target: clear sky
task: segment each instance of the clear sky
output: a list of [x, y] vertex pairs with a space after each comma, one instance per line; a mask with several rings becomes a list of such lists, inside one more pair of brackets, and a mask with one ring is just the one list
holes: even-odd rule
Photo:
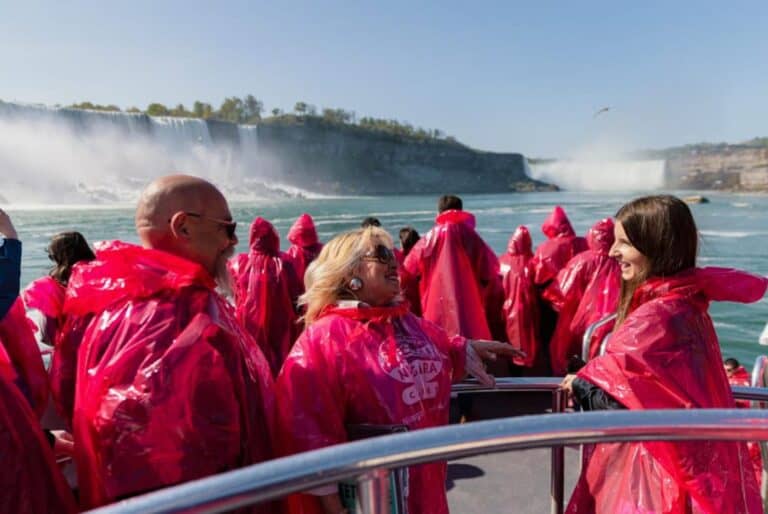
[[[701, 1], [633, 2], [517, 2], [389, 1], [369, 2], [274, 1], [270, 2], [180, 1], [85, 2], [74, 0], [49, 2], [0, 0], [0, 99], [49, 104], [68, 104], [84, 100], [145, 108], [151, 102], [191, 105], [196, 98], [217, 105], [227, 96], [253, 94], [271, 108], [290, 110], [298, 99], [323, 107], [342, 107], [363, 116], [394, 118], [428, 128], [439, 128], [475, 148], [496, 151], [518, 151], [530, 156], [570, 156], [613, 149], [656, 148], [703, 141], [736, 142], [768, 134], [768, 1], [718, 3]], [[594, 118], [594, 112], [607, 105], [612, 109]]]

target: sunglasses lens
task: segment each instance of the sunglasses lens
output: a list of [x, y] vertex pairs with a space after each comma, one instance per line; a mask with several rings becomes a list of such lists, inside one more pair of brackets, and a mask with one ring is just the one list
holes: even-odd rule
[[379, 261], [384, 264], [388, 264], [394, 260], [394, 254], [390, 249], [383, 245], [377, 245], [376, 252], [376, 256]]
[[235, 236], [237, 224], [238, 223], [234, 222], [228, 225], [227, 226], [227, 233], [230, 239], [233, 239]]

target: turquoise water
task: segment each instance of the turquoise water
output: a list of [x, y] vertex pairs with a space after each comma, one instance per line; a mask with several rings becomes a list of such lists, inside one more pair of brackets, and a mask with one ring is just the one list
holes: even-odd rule
[[[238, 222], [239, 252], [247, 247], [248, 225], [255, 216], [262, 216], [273, 222], [283, 238], [284, 249], [288, 244], [285, 238], [288, 229], [298, 215], [306, 211], [314, 217], [321, 240], [325, 241], [341, 231], [357, 227], [361, 219], [368, 215], [377, 216], [394, 236], [402, 226], [413, 225], [422, 235], [433, 225], [437, 197], [431, 196], [404, 196], [266, 200], [232, 205], [233, 215]], [[528, 224], [536, 245], [545, 238], [538, 227], [556, 203], [564, 206], [577, 232], [583, 234], [596, 219], [611, 215], [626, 201], [637, 195], [632, 193], [602, 193], [561, 192], [463, 196], [465, 208], [476, 215], [478, 231], [498, 254], [502, 252], [511, 233], [519, 224]], [[700, 265], [735, 267], [768, 276], [768, 196], [711, 194], [711, 203], [691, 206], [701, 233]], [[22, 280], [24, 284], [46, 273], [49, 265], [45, 251], [48, 240], [55, 233], [66, 230], [80, 230], [90, 242], [115, 238], [137, 242], [133, 227], [133, 209], [129, 206], [118, 208], [49, 208], [14, 210], [12, 206], [8, 208], [24, 245]], [[768, 316], [768, 303], [764, 300], [752, 305], [717, 303], [710, 310], [722, 344], [724, 356], [735, 356], [750, 367], [755, 357], [768, 351], [756, 343]]]

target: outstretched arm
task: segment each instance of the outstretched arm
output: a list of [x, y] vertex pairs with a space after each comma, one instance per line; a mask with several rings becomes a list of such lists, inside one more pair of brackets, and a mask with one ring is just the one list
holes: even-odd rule
[[20, 291], [21, 243], [11, 220], [6, 212], [0, 209], [0, 236], [4, 237], [0, 239], [0, 320], [4, 317], [10, 309], [18, 296]]

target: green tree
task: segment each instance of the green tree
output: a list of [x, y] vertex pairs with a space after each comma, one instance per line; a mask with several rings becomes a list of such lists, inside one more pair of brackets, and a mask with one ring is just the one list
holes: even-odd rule
[[213, 113], [213, 109], [211, 104], [199, 101], [195, 101], [193, 105], [193, 115], [198, 118], [206, 119], [212, 117]]
[[119, 107], [113, 104], [105, 105], [94, 104], [90, 102], [86, 101], [78, 104], [78, 103], [70, 105], [69, 108], [77, 109], [92, 110], [100, 111], [119, 112], [122, 110]]
[[294, 108], [294, 112], [295, 112], [299, 115], [305, 115], [307, 112], [308, 107], [307, 103], [303, 102], [304, 101], [300, 101], [295, 103]]
[[170, 112], [168, 108], [162, 104], [158, 103], [151, 103], [147, 108], [146, 113], [151, 116], [167, 116]]
[[126, 111], [128, 113], [141, 113], [142, 111], [136, 107], [134, 106], [127, 108]]
[[170, 115], [177, 117], [193, 117], [195, 114], [187, 110], [186, 109], [183, 104], [178, 104], [175, 108], [170, 111]]
[[242, 100], [236, 97], [228, 97], [223, 101], [221, 106], [215, 114], [215, 118], [224, 121], [235, 123], [241, 123], [245, 122], [245, 114], [243, 102]]
[[255, 123], [261, 120], [261, 115], [264, 109], [263, 103], [252, 95], [248, 94], [242, 102], [244, 111], [243, 114], [243, 121], [247, 123]]
[[273, 108], [271, 112], [274, 117], [277, 117], [281, 115], [282, 113], [281, 109], [277, 108]]

